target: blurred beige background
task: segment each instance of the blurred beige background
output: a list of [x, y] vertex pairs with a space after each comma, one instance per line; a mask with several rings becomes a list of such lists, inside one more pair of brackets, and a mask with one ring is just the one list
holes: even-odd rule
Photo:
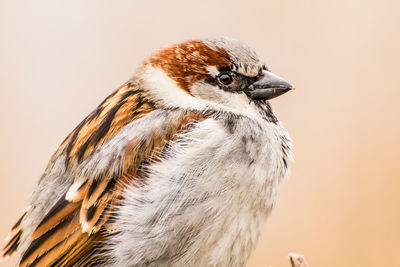
[[[9, 229], [19, 216], [32, 190], [51, 155], [66, 135], [109, 93], [129, 78], [140, 61], [156, 48], [186, 39], [214, 36], [229, 36], [246, 42], [262, 56], [273, 71], [292, 82], [298, 89], [272, 101], [275, 110], [294, 140], [295, 163], [290, 178], [281, 189], [278, 204], [250, 261], [248, 266], [290, 266], [286, 254], [291, 251], [305, 254], [311, 266], [400, 266], [400, 117], [400, 16], [400, 1], [359, 0], [313, 1], [128, 1], [8, 1], [0, 0], [0, 205], [1, 209], [0, 236], [5, 237]], [[14, 257], [0, 266], [12, 266], [16, 261]]]

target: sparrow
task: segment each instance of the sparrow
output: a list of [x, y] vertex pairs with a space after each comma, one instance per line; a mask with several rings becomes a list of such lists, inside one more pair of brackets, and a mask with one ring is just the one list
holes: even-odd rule
[[20, 251], [19, 266], [244, 266], [254, 248], [275, 203], [279, 187], [288, 175], [291, 160], [291, 139], [271, 109], [269, 100], [293, 89], [291, 84], [271, 72], [252, 49], [242, 42], [226, 38], [187, 41], [164, 48], [147, 58], [128, 81], [110, 95], [69, 134], [51, 158], [33, 193], [23, 215], [12, 228], [6, 245], [1, 253], [3, 258]]

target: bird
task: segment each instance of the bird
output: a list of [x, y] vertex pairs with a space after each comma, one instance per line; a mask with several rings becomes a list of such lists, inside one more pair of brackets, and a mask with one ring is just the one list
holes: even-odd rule
[[113, 92], [68, 135], [53, 155], [31, 196], [22, 216], [12, 228], [1, 255], [3, 259], [19, 251], [18, 266], [245, 266], [275, 205], [279, 188], [290, 172], [292, 140], [272, 110], [270, 100], [294, 89], [291, 84], [271, 71], [251, 48], [243, 42], [224, 37], [185, 41], [162, 48], [143, 61], [129, 80]]

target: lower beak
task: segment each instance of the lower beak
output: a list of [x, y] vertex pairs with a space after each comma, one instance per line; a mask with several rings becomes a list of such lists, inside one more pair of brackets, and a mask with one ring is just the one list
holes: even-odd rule
[[247, 91], [244, 92], [252, 99], [255, 100], [267, 100], [272, 99], [285, 93], [295, 88], [291, 84], [286, 81], [278, 76], [268, 71], [263, 70], [261, 74], [259, 79], [248, 87]]

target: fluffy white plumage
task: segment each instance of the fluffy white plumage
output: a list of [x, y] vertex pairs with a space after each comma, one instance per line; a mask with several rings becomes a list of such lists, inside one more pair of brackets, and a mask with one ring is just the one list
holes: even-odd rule
[[244, 266], [257, 241], [275, 201], [279, 186], [287, 175], [287, 168], [281, 158], [289, 162], [291, 155], [282, 153], [282, 139], [289, 148], [291, 143], [281, 125], [266, 124], [260, 120], [238, 119], [236, 127], [232, 133], [226, 128], [227, 120], [211, 119], [199, 123], [194, 130], [182, 136], [180, 141], [173, 146], [168, 159], [152, 166], [149, 171], [149, 184], [143, 187], [130, 186], [124, 193], [125, 201], [118, 214], [119, 234], [111, 238], [115, 266], [142, 264], [143, 258], [152, 258], [158, 260], [149, 263], [159, 266], [172, 264], [169, 259], [177, 258], [173, 263], [179, 266]]

